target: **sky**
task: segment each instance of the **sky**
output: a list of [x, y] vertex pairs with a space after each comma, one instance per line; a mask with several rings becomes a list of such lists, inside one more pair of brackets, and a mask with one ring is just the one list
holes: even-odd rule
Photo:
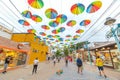
[[[36, 33], [36, 36], [47, 42], [49, 44], [69, 44], [72, 42], [76, 44], [76, 43], [85, 41], [94, 42], [99, 42], [108, 41], [108, 39], [106, 39], [106, 33], [109, 32], [111, 27], [113, 27], [117, 26], [117, 25], [120, 21], [120, 0], [37, 0], [41, 2], [37, 3], [42, 7], [38, 9], [34, 7], [37, 5], [35, 3], [36, 0], [0, 0], [0, 12], [1, 10], [0, 17], [0, 25], [4, 26], [5, 27], [14, 33], [32, 33], [27, 31], [30, 29], [32, 29], [36, 30], [35, 35]], [[22, 15], [22, 11], [23, 12], [27, 10], [31, 12], [31, 15], [36, 15], [40, 16], [42, 20], [40, 22], [36, 22], [31, 18], [33, 17], [28, 18]], [[53, 9], [58, 13], [56, 14], [54, 19], [48, 18], [46, 15], [46, 11], [49, 9]], [[110, 17], [116, 20], [110, 28], [110, 26], [108, 25], [104, 25], [105, 22], [107, 17]], [[80, 7], [81, 13], [76, 13], [76, 10], [74, 10], [77, 7], [72, 7], [77, 4], [80, 4]], [[26, 20], [30, 24], [29, 26], [25, 26], [25, 25], [19, 23], [19, 20]], [[76, 24], [72, 26], [68, 26], [67, 23], [72, 20], [76, 21]], [[65, 16], [61, 19], [66, 21], [63, 22], [61, 23], [60, 24], [59, 19], [57, 20], [57, 17], [60, 15]], [[57, 23], [57, 26], [54, 27], [50, 25], [51, 20], [52, 21], [58, 21]], [[93, 12], [90, 10], [96, 8], [91, 5], [95, 3], [96, 2], [97, 4], [95, 5], [99, 8], [95, 11]], [[89, 20], [90, 22], [89, 24], [79, 25], [85, 20]], [[42, 28], [43, 25], [45, 25], [49, 27], [51, 29], [47, 30]], [[77, 33], [76, 34], [77, 29], [78, 31], [79, 29], [84, 31], [85, 32]], [[113, 37], [109, 39], [110, 41], [114, 41], [114, 39]], [[66, 37], [67, 35], [71, 35], [71, 37]], [[56, 33], [53, 33], [54, 30], [56, 30]], [[53, 36], [51, 37], [47, 37], [51, 35]], [[32, 3], [30, 4], [29, 2], [31, 1]], [[42, 34], [45, 33], [46, 35]], [[97, 3], [98, 1], [99, 3], [99, 4]], [[36, 5], [35, 6], [31, 6], [34, 5]]]

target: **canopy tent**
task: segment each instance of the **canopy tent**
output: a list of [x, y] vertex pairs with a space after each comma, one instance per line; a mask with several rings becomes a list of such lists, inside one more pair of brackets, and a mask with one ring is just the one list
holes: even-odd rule
[[[85, 41], [94, 42], [98, 42], [107, 41], [106, 37], [105, 36], [108, 31], [110, 31], [110, 27], [105, 25], [104, 24], [106, 20], [106, 18], [110, 17], [116, 19], [115, 23], [112, 25], [110, 26], [116, 26], [116, 24], [120, 22], [120, 0], [75, 0], [0, 0], [0, 12], [1, 10], [0, 17], [0, 25], [1, 25], [12, 31], [12, 33], [29, 33], [28, 29], [29, 30], [36, 30], [33, 32], [43, 40], [46, 38], [46, 42], [49, 42], [49, 44], [53, 44], [53, 45], [57, 44], [61, 44], [62, 45], [61, 43], [65, 44], [69, 44], [73, 42], [75, 43]], [[26, 26], [24, 23], [20, 23], [20, 20], [26, 21], [30, 24]], [[51, 29], [46, 30], [46, 29], [47, 28], [43, 29], [43, 25], [49, 26], [47, 27]], [[24, 11], [30, 11], [28, 15], [28, 13], [23, 14]], [[77, 30], [83, 30], [83, 32], [78, 32], [76, 33]], [[42, 32], [45, 34], [44, 36], [40, 33]], [[35, 18], [32, 16], [37, 15]], [[28, 18], [24, 16], [28, 16], [30, 18]], [[65, 37], [69, 35], [71, 36], [69, 37]], [[51, 35], [51, 37], [49, 37], [47, 36]], [[113, 40], [113, 38], [109, 39], [112, 40]], [[70, 22], [73, 21], [75, 22]], [[77, 34], [77, 38], [76, 36]]]

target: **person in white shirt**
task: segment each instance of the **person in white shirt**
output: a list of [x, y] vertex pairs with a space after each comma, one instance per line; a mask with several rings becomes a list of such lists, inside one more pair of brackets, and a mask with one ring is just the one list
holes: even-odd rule
[[37, 73], [37, 69], [39, 61], [37, 57], [34, 61], [32, 74]]

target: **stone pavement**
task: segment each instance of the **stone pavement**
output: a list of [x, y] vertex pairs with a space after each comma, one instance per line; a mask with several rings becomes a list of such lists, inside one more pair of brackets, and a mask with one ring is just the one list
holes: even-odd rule
[[[99, 76], [97, 72], [93, 71], [95, 72], [91, 72], [87, 67], [86, 69], [87, 65], [86, 63], [84, 66], [83, 75], [77, 73], [77, 66], [75, 64], [71, 63], [70, 62], [68, 67], [64, 67], [63, 69], [63, 73], [60, 75], [55, 74], [48, 80], [120, 80], [120, 78], [118, 79], [117, 79], [113, 77], [109, 78], [109, 75], [108, 78], [105, 79], [103, 76]], [[92, 66], [93, 68], [95, 67], [93, 66]], [[90, 69], [90, 66], [89, 67]]]
[[[5, 74], [0, 73], [0, 80], [120, 80], [120, 72], [117, 72], [112, 69], [108, 68], [105, 68], [105, 71], [108, 77], [109, 78], [104, 79], [106, 78], [98, 76], [98, 72], [96, 67], [92, 65], [84, 64], [84, 68], [83, 75], [77, 73], [77, 67], [75, 63], [69, 63], [68, 67], [65, 67], [65, 64], [63, 60], [59, 63], [57, 63], [54, 67], [53, 65], [53, 61], [52, 61], [49, 63], [43, 62], [39, 63], [39, 65], [38, 69], [37, 74], [33, 74], [32, 76], [32, 65], [27, 65], [29, 66], [19, 68], [14, 70], [9, 71]], [[63, 73], [61, 75], [57, 75], [56, 72], [56, 71], [60, 69], [63, 69]]]

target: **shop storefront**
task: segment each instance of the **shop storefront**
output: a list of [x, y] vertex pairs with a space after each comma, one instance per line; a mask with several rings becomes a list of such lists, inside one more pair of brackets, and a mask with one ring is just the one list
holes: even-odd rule
[[8, 39], [1, 37], [0, 38], [1, 42], [0, 40], [0, 71], [2, 71], [4, 67], [4, 64], [6, 57], [10, 56], [10, 62], [8, 66], [8, 69], [14, 68], [18, 66], [25, 65], [27, 60], [29, 48], [29, 46], [26, 46], [26, 45], [20, 48], [17, 46], [21, 43], [14, 42]]
[[104, 66], [110, 67], [116, 69], [114, 70], [120, 71], [120, 52], [119, 52], [115, 43], [111, 43], [113, 44], [109, 44], [102, 46], [104, 45], [94, 48], [95, 49], [90, 49], [95, 53], [96, 57], [99, 56], [104, 60]]

